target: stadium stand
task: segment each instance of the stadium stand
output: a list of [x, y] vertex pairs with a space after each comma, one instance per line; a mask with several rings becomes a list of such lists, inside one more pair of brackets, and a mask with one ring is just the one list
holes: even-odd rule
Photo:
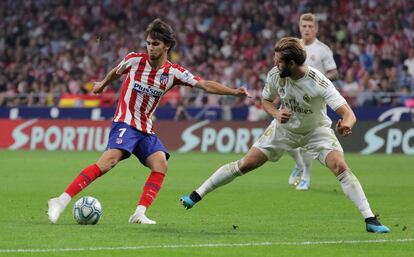
[[[84, 103], [99, 106], [90, 95], [93, 80], [103, 77], [109, 69], [108, 65], [117, 62], [130, 51], [145, 51], [145, 41], [142, 31], [150, 21], [157, 17], [161, 17], [171, 23], [177, 33], [178, 45], [171, 55], [171, 60], [185, 66], [195, 73], [234, 87], [246, 86], [254, 98], [260, 95], [266, 73], [272, 65], [272, 51], [274, 43], [281, 37], [289, 35], [299, 36], [298, 21], [301, 13], [310, 11], [316, 14], [319, 20], [319, 39], [332, 47], [341, 77], [335, 84], [353, 106], [414, 106], [414, 1], [405, 0], [335, 1], [322, 1], [222, 0], [191, 1], [187, 0], [161, 0], [157, 1], [141, 0], [128, 1], [122, 0], [83, 1], [79, 0], [39, 0], [33, 1], [5, 0], [0, 3], [0, 106], [12, 107], [19, 106], [80, 106]], [[228, 97], [205, 96], [201, 92], [179, 88], [163, 104], [175, 105], [183, 102], [190, 106], [201, 106], [206, 103], [213, 106], [250, 104]], [[110, 106], [115, 104], [120, 81], [104, 97], [103, 106]]]

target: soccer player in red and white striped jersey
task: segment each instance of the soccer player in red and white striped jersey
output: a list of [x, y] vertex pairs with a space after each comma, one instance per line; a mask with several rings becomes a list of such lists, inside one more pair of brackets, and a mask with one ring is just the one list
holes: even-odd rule
[[168, 59], [168, 55], [176, 43], [175, 34], [171, 27], [160, 19], [156, 19], [147, 27], [145, 34], [147, 46], [147, 53], [130, 53], [114, 68], [110, 71], [102, 81], [95, 83], [93, 93], [100, 94], [110, 83], [124, 75], [124, 79], [121, 89], [120, 97], [112, 123], [112, 127], [109, 137], [107, 149], [97, 162], [85, 168], [73, 181], [61, 195], [48, 201], [48, 217], [51, 223], [56, 223], [59, 217], [73, 197], [93, 181], [113, 168], [117, 163], [133, 154], [139, 159], [142, 164], [149, 168], [151, 172], [146, 182], [135, 212], [129, 219], [129, 223], [156, 224], [156, 222], [146, 217], [145, 212], [152, 203], [160, 189], [167, 170], [169, 153], [154, 132], [151, 117], [164, 94], [174, 86], [187, 86], [200, 88], [208, 93], [224, 95], [232, 95], [242, 97], [249, 96], [245, 88], [233, 89], [213, 81], [204, 80], [192, 74], [180, 65], [171, 63]]

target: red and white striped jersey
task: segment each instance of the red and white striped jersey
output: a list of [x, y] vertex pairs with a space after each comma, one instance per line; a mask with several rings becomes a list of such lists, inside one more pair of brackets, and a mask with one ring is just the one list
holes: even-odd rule
[[157, 70], [154, 69], [149, 65], [148, 54], [131, 52], [124, 58], [118, 66], [118, 74], [121, 72], [126, 75], [122, 84], [119, 100], [113, 120], [115, 122], [123, 122], [130, 125], [143, 132], [153, 134], [152, 115], [160, 101], [161, 97], [174, 86], [179, 85], [183, 85], [193, 87], [201, 78], [192, 74], [187, 70], [177, 64], [173, 64], [167, 61], [163, 67]]

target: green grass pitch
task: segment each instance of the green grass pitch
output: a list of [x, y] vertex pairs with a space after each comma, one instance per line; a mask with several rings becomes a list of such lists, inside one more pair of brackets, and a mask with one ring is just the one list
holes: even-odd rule
[[297, 191], [287, 185], [288, 176], [293, 165], [292, 159], [286, 156], [276, 163], [268, 163], [259, 169], [208, 195], [191, 210], [185, 210], [179, 203], [180, 196], [193, 190], [221, 165], [240, 158], [241, 154], [195, 153], [173, 153], [169, 163], [169, 172], [157, 199], [146, 214], [159, 223], [154, 226], [128, 224], [127, 220], [134, 210], [149, 171], [133, 157], [121, 163], [110, 172], [96, 181], [76, 197], [91, 195], [100, 200], [104, 210], [104, 216], [97, 226], [77, 226], [72, 216], [73, 200], [56, 225], [49, 225], [46, 214], [46, 203], [49, 198], [59, 195], [79, 172], [84, 167], [96, 161], [100, 153], [94, 152], [0, 151], [0, 256], [169, 256], [238, 256], [365, 256], [414, 256], [414, 156], [394, 155], [379, 155], [363, 156], [351, 153], [346, 156], [348, 163], [361, 182], [373, 210], [381, 215], [381, 221], [393, 230], [388, 234], [373, 234], [365, 232], [364, 221], [351, 201], [344, 196], [338, 182], [328, 170], [315, 161], [313, 168], [311, 190], [304, 192]]

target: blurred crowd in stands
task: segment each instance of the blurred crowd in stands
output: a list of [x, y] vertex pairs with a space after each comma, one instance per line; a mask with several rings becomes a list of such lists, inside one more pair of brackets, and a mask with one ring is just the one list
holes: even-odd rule
[[340, 0], [336, 1], [322, 0], [206, 0], [202, 1], [182, 0], [100, 0], [1, 0], [0, 7], [0, 106], [111, 106], [115, 104], [121, 81], [117, 82], [98, 99], [90, 93], [94, 81], [99, 80], [130, 51], [145, 51], [144, 29], [153, 19], [159, 17], [169, 22], [177, 33], [178, 43], [171, 56], [171, 61], [187, 68], [195, 74], [207, 79], [216, 80], [233, 87], [246, 87], [253, 95], [253, 100], [240, 101], [235, 98], [203, 95], [202, 91], [181, 87], [169, 92], [162, 103], [167, 105], [202, 106], [207, 104], [213, 106], [236, 106], [245, 104], [260, 105], [255, 99], [260, 96], [268, 70], [273, 66], [273, 47], [275, 42], [283, 36], [300, 36], [298, 28], [299, 16], [305, 12], [314, 12], [319, 20], [319, 39], [332, 48], [341, 78], [334, 83], [353, 106], [414, 106], [414, 0]]

